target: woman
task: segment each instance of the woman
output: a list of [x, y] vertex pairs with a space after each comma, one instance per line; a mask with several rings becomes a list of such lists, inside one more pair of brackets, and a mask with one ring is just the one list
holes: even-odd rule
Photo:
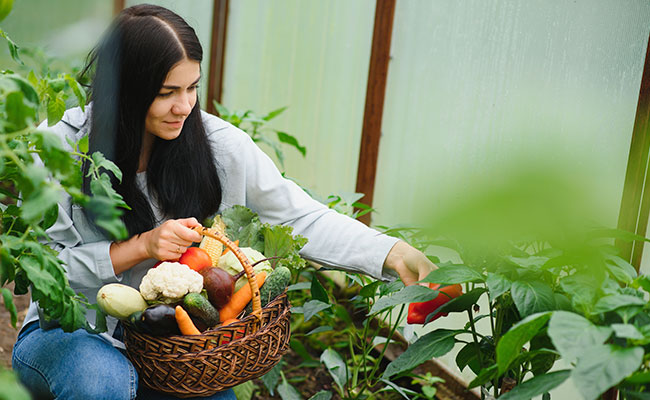
[[[106, 283], [120, 282], [137, 288], [143, 275], [158, 260], [176, 260], [193, 243], [201, 240], [200, 234], [190, 229], [206, 217], [238, 203], [256, 211], [263, 222], [292, 225], [295, 233], [310, 239], [301, 253], [305, 258], [341, 269], [364, 273], [379, 279], [394, 279], [397, 275], [408, 285], [426, 276], [434, 266], [424, 255], [405, 243], [381, 234], [352, 219], [330, 210], [308, 196], [298, 186], [282, 177], [272, 162], [251, 140], [248, 135], [216, 117], [201, 111], [197, 100], [197, 85], [201, 77], [202, 50], [194, 31], [182, 18], [167, 9], [150, 5], [138, 5], [122, 11], [90, 57], [86, 71], [94, 70], [91, 91], [91, 104], [83, 111], [77, 108], [67, 111], [62, 121], [51, 128], [57, 135], [77, 140], [89, 134], [91, 152], [98, 150], [116, 163], [123, 173], [121, 182], [114, 180], [113, 185], [131, 208], [122, 216], [131, 238], [120, 242], [112, 242], [92, 224], [92, 216], [66, 199], [60, 203], [58, 221], [48, 231], [51, 243], [65, 263], [71, 287], [94, 300], [98, 289]], [[83, 330], [65, 334], [61, 329], [40, 329], [36, 304], [32, 303], [13, 351], [13, 367], [35, 398], [127, 399], [138, 398], [171, 398], [138, 385], [137, 373], [124, 354], [117, 321], [109, 318], [108, 333], [92, 335]], [[234, 398], [233, 392], [228, 390], [211, 397], [217, 399]]]

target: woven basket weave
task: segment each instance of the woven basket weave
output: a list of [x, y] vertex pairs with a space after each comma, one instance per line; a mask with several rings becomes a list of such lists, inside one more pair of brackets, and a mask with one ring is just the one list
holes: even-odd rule
[[[289, 348], [290, 332], [290, 305], [285, 291], [261, 309], [259, 302], [253, 301], [253, 312], [238, 322], [204, 332], [200, 335], [154, 336], [138, 332], [125, 325], [124, 340], [128, 356], [138, 372], [141, 382], [151, 389], [172, 394], [179, 397], [208, 396], [263, 375], [276, 365]], [[243, 256], [242, 264], [247, 272], [253, 295], [259, 296], [259, 289], [247, 259]], [[202, 234], [214, 237], [224, 242], [236, 255], [241, 252], [228, 240], [204, 228]]]

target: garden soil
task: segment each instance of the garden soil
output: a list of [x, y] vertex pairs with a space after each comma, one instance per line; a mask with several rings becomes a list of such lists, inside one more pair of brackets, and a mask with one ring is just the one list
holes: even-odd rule
[[[29, 295], [14, 296], [14, 303], [17, 309], [18, 315], [18, 321], [15, 329], [12, 325], [9, 312], [4, 307], [4, 303], [0, 308], [0, 366], [9, 368], [11, 365], [11, 353], [17, 336], [18, 330], [21, 327], [29, 305]], [[13, 292], [13, 283], [6, 287]]]

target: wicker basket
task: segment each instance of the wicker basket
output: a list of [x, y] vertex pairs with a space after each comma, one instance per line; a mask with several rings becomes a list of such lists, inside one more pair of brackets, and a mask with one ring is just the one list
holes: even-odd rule
[[241, 251], [225, 237], [207, 228], [201, 228], [200, 233], [216, 238], [228, 246], [244, 265], [253, 294], [253, 312], [238, 322], [204, 332], [200, 335], [170, 336], [166, 337], [154, 336], [138, 332], [125, 325], [124, 340], [128, 356], [138, 372], [141, 382], [151, 389], [172, 394], [179, 397], [210, 396], [218, 392], [263, 375], [276, 365], [289, 348], [290, 332], [290, 307], [286, 292], [279, 296], [262, 308], [259, 299], [259, 290], [252, 267]]

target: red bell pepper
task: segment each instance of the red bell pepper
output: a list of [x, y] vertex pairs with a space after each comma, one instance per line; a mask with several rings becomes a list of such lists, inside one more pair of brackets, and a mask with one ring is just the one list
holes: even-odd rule
[[[440, 291], [437, 297], [426, 302], [418, 302], [409, 304], [407, 323], [412, 324], [424, 324], [428, 315], [450, 300], [463, 294], [461, 285], [457, 284], [446, 286], [440, 288], [440, 284], [429, 283], [429, 288]], [[435, 320], [443, 316], [447, 316], [449, 314], [447, 313], [438, 312], [430, 321]]]

